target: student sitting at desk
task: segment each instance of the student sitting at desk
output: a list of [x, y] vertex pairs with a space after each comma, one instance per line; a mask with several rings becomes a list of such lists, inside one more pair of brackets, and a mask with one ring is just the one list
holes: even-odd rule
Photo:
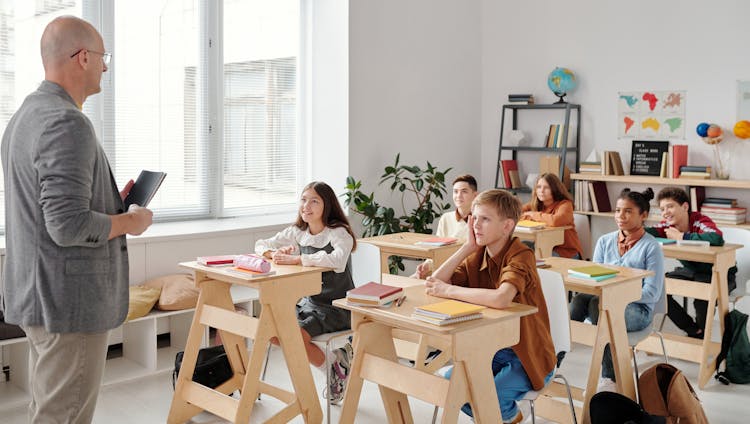
[[303, 189], [296, 223], [269, 239], [257, 240], [255, 247], [256, 253], [273, 260], [275, 264], [330, 267], [334, 270], [322, 273], [322, 290], [320, 294], [302, 299], [297, 306], [297, 316], [309, 362], [325, 372], [331, 372], [331, 385], [326, 392], [333, 402], [342, 401], [352, 356], [352, 347], [348, 342], [344, 348], [336, 349], [329, 360], [332, 365], [330, 370], [322, 369], [325, 363], [325, 353], [311, 341], [312, 337], [322, 334], [350, 329], [351, 318], [349, 311], [332, 306], [333, 300], [345, 297], [347, 291], [354, 288], [351, 271], [350, 253], [356, 248], [356, 241], [349, 223], [331, 187], [322, 182], [312, 182]]
[[538, 177], [535, 186], [535, 195], [528, 204], [524, 205], [521, 219], [541, 222], [551, 227], [557, 227], [570, 226], [564, 233], [564, 243], [553, 248], [553, 256], [577, 259], [583, 259], [582, 247], [575, 228], [574, 219], [574, 209], [571, 197], [564, 185], [555, 174], [545, 173]]
[[[494, 189], [482, 192], [474, 199], [469, 224], [468, 238], [465, 244], [434, 272], [425, 282], [427, 295], [450, 298], [495, 308], [505, 308], [515, 302], [538, 307], [538, 313], [520, 318], [520, 342], [514, 346], [498, 351], [491, 362], [503, 423], [517, 423], [523, 421], [523, 417], [516, 403], [529, 390], [540, 390], [551, 377], [556, 361], [546, 306], [533, 252], [512, 234], [521, 212], [521, 205], [517, 198], [506, 191]], [[471, 407], [467, 404], [462, 407], [463, 412], [472, 415]]]
[[[477, 183], [475, 178], [468, 174], [458, 176], [452, 183], [453, 195], [453, 201], [456, 209], [445, 213], [440, 218], [436, 232], [436, 237], [450, 237], [455, 238], [462, 242], [467, 239], [467, 223], [471, 210], [472, 202], [477, 195]], [[433, 263], [431, 258], [419, 264], [415, 272], [411, 277], [414, 278], [424, 279], [432, 273], [433, 269]]]
[[[627, 332], [642, 330], [650, 325], [653, 319], [654, 306], [664, 297], [664, 260], [661, 248], [653, 236], [645, 232], [644, 224], [650, 209], [649, 202], [655, 195], [649, 187], [644, 193], [632, 191], [626, 188], [620, 194], [616, 202], [615, 219], [618, 230], [603, 236], [597, 241], [592, 262], [654, 271], [654, 275], [643, 279], [642, 286], [642, 297], [637, 301], [626, 305], [624, 318]], [[588, 317], [594, 325], [598, 322], [599, 308], [599, 297], [589, 294], [579, 293], [572, 300], [570, 307], [571, 319], [582, 322]], [[616, 391], [614, 369], [609, 344], [605, 348], [602, 363], [602, 378], [599, 384], [600, 391]], [[623, 317], [612, 317], [612, 319], [620, 319]]]
[[[722, 246], [724, 242], [723, 235], [714, 222], [708, 217], [698, 212], [690, 212], [690, 203], [688, 195], [683, 189], [676, 187], [666, 187], [659, 192], [657, 199], [663, 219], [660, 223], [645, 230], [656, 237], [668, 238], [675, 240], [698, 240], [707, 241], [713, 246]], [[705, 326], [708, 301], [694, 298], [693, 302], [696, 312], [696, 320], [692, 318], [682, 306], [669, 295], [668, 300], [668, 317], [682, 330], [690, 337], [702, 339]], [[712, 271], [712, 264], [679, 260], [684, 268], [680, 268], [666, 275], [710, 284]], [[737, 266], [729, 268], [728, 277], [728, 293], [736, 287], [736, 280]]]

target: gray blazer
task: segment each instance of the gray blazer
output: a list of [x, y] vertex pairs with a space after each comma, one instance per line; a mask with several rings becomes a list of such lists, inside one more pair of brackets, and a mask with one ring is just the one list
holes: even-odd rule
[[93, 125], [61, 86], [45, 80], [36, 91], [28, 96], [10, 121], [2, 138], [2, 161], [4, 176], [6, 224], [6, 260], [3, 274], [4, 280], [3, 299], [6, 322], [25, 326], [44, 326], [48, 332], [99, 332], [117, 327], [124, 321], [128, 308], [128, 256], [125, 236], [107, 240], [111, 227], [109, 215], [123, 213], [123, 206], [105, 154], [97, 140]]

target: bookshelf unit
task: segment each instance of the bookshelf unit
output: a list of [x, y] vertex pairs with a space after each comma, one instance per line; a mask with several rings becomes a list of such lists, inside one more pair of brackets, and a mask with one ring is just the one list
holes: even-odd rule
[[[581, 106], [577, 104], [568, 103], [557, 104], [506, 104], [502, 106], [501, 119], [501, 126], [498, 147], [498, 155], [496, 165], [496, 175], [494, 188], [505, 188], [499, 186], [500, 181], [502, 153], [504, 151], [510, 151], [512, 155], [512, 160], [518, 160], [518, 152], [551, 152], [555, 153], [561, 157], [559, 175], [563, 176], [568, 152], [575, 154], [575, 167], [574, 171], [577, 171], [580, 163], [580, 153], [579, 148], [580, 144], [581, 118]], [[518, 130], [518, 115], [521, 110], [557, 110], [564, 111], [564, 129], [561, 147], [504, 146], [503, 141], [507, 114], [510, 110], [511, 116], [511, 130]], [[571, 111], [576, 111], [576, 125], [575, 146], [569, 146], [568, 140], [569, 136], [570, 126]], [[506, 189], [516, 192], [530, 192], [530, 188], [518, 188], [514, 189], [508, 188]], [[546, 138], [543, 144], [546, 145]]]
[[[612, 175], [605, 175], [576, 173], [571, 175], [572, 180], [612, 182], [631, 184], [675, 186], [702, 187], [724, 188], [745, 190], [750, 189], [750, 181], [744, 180], [695, 179], [685, 178], [667, 178], [654, 176]], [[614, 218], [614, 212], [609, 212], [575, 211], [575, 213], [583, 215]], [[736, 224], [722, 223], [717, 224], [720, 226], [736, 227], [750, 230], [750, 223]], [[660, 218], [651, 214], [648, 219], [650, 221], [658, 221]]]

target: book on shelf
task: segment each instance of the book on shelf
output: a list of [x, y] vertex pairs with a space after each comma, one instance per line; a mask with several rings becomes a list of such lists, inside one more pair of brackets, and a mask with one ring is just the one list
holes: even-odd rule
[[737, 199], [725, 198], [712, 197], [708, 197], [704, 199], [705, 204], [706, 203], [717, 204], [726, 205], [730, 207], [737, 207]]
[[745, 215], [725, 215], [709, 213], [703, 213], [703, 215], [710, 218], [717, 224], [743, 224], [746, 220]]
[[682, 166], [680, 167], [680, 171], [681, 173], [686, 172], [694, 172], [707, 173], [711, 174], [712, 170], [711, 166], [703, 166], [689, 165], [685, 165], [687, 166]]
[[613, 151], [604, 151], [604, 161], [607, 165], [605, 167], [606, 171], [606, 175], [624, 175], [624, 170], [619, 152]]
[[566, 126], [564, 125], [557, 125], [557, 134], [555, 140], [555, 144], [551, 147], [558, 148], [563, 148], [567, 146], [563, 145], [568, 143], [565, 136], [566, 130]]
[[711, 174], [709, 173], [703, 172], [681, 171], [678, 178], [706, 179], [710, 179], [711, 178]]
[[533, 95], [529, 94], [509, 94], [508, 97], [508, 101], [509, 103], [518, 104], [534, 104], [534, 99]]
[[213, 256], [201, 256], [197, 257], [196, 261], [200, 264], [206, 266], [222, 266], [229, 265], [233, 264], [235, 259], [236, 255], [215, 255]]
[[612, 209], [608, 194], [606, 182], [602, 181], [589, 181], [589, 189], [591, 201], [594, 212], [611, 212]]
[[514, 188], [521, 188], [523, 187], [523, 183], [521, 181], [518, 170], [511, 170], [509, 171], [509, 175], [511, 182], [511, 187]]
[[417, 314], [438, 319], [446, 319], [460, 317], [479, 313], [487, 307], [451, 299], [414, 308], [414, 314]]
[[457, 238], [449, 237], [432, 237], [416, 242], [415, 245], [426, 246], [444, 246], [453, 244], [457, 242]]
[[619, 270], [609, 268], [596, 264], [583, 266], [575, 267], [568, 269], [568, 273], [573, 275], [592, 278], [610, 275], [615, 275], [619, 273]]
[[602, 166], [601, 162], [581, 162], [579, 165], [579, 172], [581, 173], [602, 174]]
[[167, 173], [154, 171], [142, 170], [127, 195], [123, 201], [126, 212], [132, 204], [135, 204], [142, 207], [147, 207], [150, 202], [155, 195], [164, 180]]
[[369, 282], [347, 292], [346, 297], [348, 303], [366, 306], [382, 306], [400, 298], [403, 292], [403, 288], [373, 282]]
[[558, 125], [556, 124], [550, 124], [545, 147], [549, 148], [553, 148], [555, 145], [556, 138], [557, 134], [557, 129]]
[[669, 153], [667, 152], [662, 153], [662, 158], [660, 170], [660, 177], [665, 178], [667, 177], [668, 173], [668, 163]]
[[724, 207], [708, 206], [704, 203], [700, 210], [703, 214], [704, 212], [713, 213], [726, 214], [733, 215], [737, 215], [746, 214], [747, 209], [743, 207]]
[[510, 171], [518, 171], [518, 165], [516, 160], [501, 160], [501, 165], [502, 169], [505, 188], [513, 188], [511, 179], [510, 175]]
[[467, 315], [451, 318], [446, 318], [442, 319], [419, 314], [415, 312], [411, 317], [420, 321], [440, 326], [446, 325], [478, 319], [483, 317], [483, 313], [478, 313]]
[[225, 272], [235, 275], [244, 277], [248, 277], [252, 278], [273, 275], [277, 272], [272, 269], [267, 272], [262, 272], [245, 269], [236, 266], [232, 266], [224, 269]]
[[694, 186], [690, 188], [689, 192], [690, 198], [690, 206], [691, 212], [698, 212], [705, 199], [705, 187], [701, 186]]
[[687, 166], [688, 156], [688, 145], [672, 145], [669, 147], [671, 154], [671, 178], [679, 178], [680, 170], [680, 166]]

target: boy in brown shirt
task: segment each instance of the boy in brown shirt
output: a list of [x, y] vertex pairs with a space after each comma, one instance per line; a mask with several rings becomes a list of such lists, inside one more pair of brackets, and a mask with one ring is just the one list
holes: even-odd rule
[[[537, 271], [534, 253], [512, 234], [521, 213], [521, 204], [517, 198], [506, 191], [493, 189], [482, 192], [474, 199], [469, 222], [468, 241], [432, 274], [426, 281], [426, 293], [435, 296], [454, 299], [500, 309], [505, 308], [515, 302], [538, 307], [538, 313], [520, 319], [520, 342], [514, 346], [497, 351], [491, 363], [502, 416], [505, 423], [517, 423], [523, 421], [523, 417], [515, 402], [530, 390], [539, 390], [551, 378], [556, 360], [550, 329], [546, 305]], [[461, 410], [471, 416], [471, 408], [467, 403]]]

